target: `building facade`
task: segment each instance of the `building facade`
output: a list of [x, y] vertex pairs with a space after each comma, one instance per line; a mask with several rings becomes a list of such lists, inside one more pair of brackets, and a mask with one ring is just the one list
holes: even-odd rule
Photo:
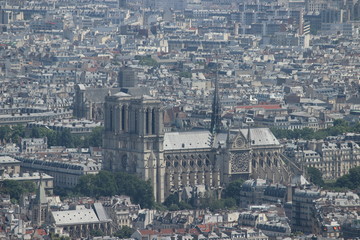
[[75, 163], [67, 161], [47, 161], [22, 157], [17, 157], [17, 160], [19, 160], [21, 165], [22, 171], [30, 171], [28, 172], [39, 171], [51, 175], [55, 187], [70, 188], [75, 187], [78, 183], [80, 177], [84, 175], [93, 174], [97, 174], [101, 169], [101, 164], [93, 161], [89, 161], [88, 163]]
[[288, 156], [305, 167], [313, 167], [319, 169], [322, 173], [324, 179], [336, 179], [348, 173], [350, 169], [355, 167], [360, 166], [360, 147], [355, 142], [351, 141], [309, 141], [302, 145], [299, 143], [297, 149], [293, 149], [287, 152]]
[[102, 107], [104, 103], [104, 98], [108, 92], [116, 92], [120, 89], [112, 88], [92, 88], [86, 87], [82, 84], [75, 85], [75, 95], [73, 109], [73, 113], [75, 117], [80, 118], [85, 118], [89, 120], [93, 120], [95, 121], [99, 120], [103, 120], [104, 115]]
[[20, 172], [20, 164], [21, 162], [11, 157], [7, 156], [1, 156], [0, 159], [0, 171], [3, 173], [11, 175], [15, 174], [19, 174]]
[[104, 169], [112, 171], [124, 171], [135, 174], [152, 183], [156, 200], [162, 203], [169, 194], [183, 191], [185, 187], [203, 185], [208, 190], [214, 190], [219, 196], [223, 185], [231, 181], [240, 178], [246, 179], [250, 177], [267, 179], [271, 182], [287, 182], [291, 179], [292, 173], [281, 154], [282, 147], [270, 130], [266, 128], [242, 129], [232, 130], [222, 133], [212, 134], [208, 131], [170, 132], [164, 132], [164, 126], [163, 122], [164, 112], [160, 101], [146, 95], [132, 95], [122, 92], [107, 96], [105, 100], [105, 131], [103, 141]]

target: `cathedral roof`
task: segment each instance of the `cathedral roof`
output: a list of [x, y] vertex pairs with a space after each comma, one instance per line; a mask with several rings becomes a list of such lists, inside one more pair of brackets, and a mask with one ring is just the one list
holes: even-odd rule
[[150, 93], [149, 89], [146, 87], [129, 87], [125, 88], [121, 88], [120, 91], [131, 95], [132, 96], [137, 96], [137, 97], [145, 95], [149, 95]]
[[193, 149], [197, 149], [210, 148], [210, 139], [211, 135], [209, 131], [192, 131], [188, 132], [169, 132], [165, 133], [164, 138], [164, 150], [178, 150]]
[[114, 94], [114, 96], [119, 97], [130, 97], [131, 95], [124, 92], [117, 92], [119, 93]]
[[[188, 132], [166, 132], [164, 136], [164, 150], [178, 150], [195, 149], [199, 149], [210, 148], [211, 139], [211, 135], [209, 131], [190, 131]], [[252, 128], [248, 134], [249, 129], [241, 129], [236, 131], [240, 131], [243, 136], [248, 140], [250, 136], [250, 146], [257, 146], [280, 145], [277, 139], [273, 134], [269, 128]], [[215, 136], [215, 139], [213, 147], [225, 146], [228, 133], [220, 133]], [[238, 134], [231, 132], [230, 138], [234, 138]]]
[[251, 146], [257, 146], [274, 145], [278, 145], [280, 144], [269, 128], [251, 128], [250, 131], [250, 136], [248, 133], [249, 129], [240, 129], [241, 132], [247, 139], [249, 135], [250, 137], [250, 142]]
[[94, 103], [103, 103], [105, 100], [105, 95], [106, 97], [109, 93], [110, 90], [111, 95], [113, 95], [119, 91], [119, 88], [86, 88], [85, 92], [86, 92], [85, 98], [86, 98], [85, 102], [86, 101]]

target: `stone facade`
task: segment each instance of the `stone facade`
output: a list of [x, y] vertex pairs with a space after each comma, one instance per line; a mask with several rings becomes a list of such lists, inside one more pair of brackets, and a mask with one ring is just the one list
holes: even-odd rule
[[89, 120], [98, 121], [104, 119], [104, 114], [103, 110], [104, 98], [108, 93], [109, 91], [114, 93], [120, 90], [116, 88], [92, 88], [86, 87], [82, 84], [75, 85], [75, 95], [73, 107], [73, 113], [75, 117], [80, 118], [84, 118]]
[[122, 92], [107, 96], [105, 100], [105, 131], [103, 140], [104, 168], [111, 171], [124, 171], [136, 174], [146, 180], [151, 180], [156, 200], [162, 202], [171, 193], [183, 191], [185, 187], [203, 185], [208, 190], [215, 190], [219, 196], [222, 188], [225, 184], [238, 178], [246, 179], [250, 177], [263, 178], [273, 182], [288, 182], [292, 175], [281, 154], [282, 147], [269, 129], [263, 128], [229, 130], [228, 132], [220, 133], [213, 135], [208, 131], [172, 132], [164, 132], [164, 126], [163, 122], [164, 112], [160, 101], [146, 95], [132, 95]]
[[103, 147], [104, 145], [104, 168], [113, 171], [125, 171], [131, 173], [137, 174], [146, 180], [150, 180], [156, 194], [155, 198], [163, 202], [164, 198], [164, 185], [165, 167], [163, 147], [164, 135], [162, 120], [162, 112], [160, 101], [149, 97], [134, 97], [121, 91], [120, 93], [106, 97], [105, 108], [105, 129]]
[[287, 151], [287, 155], [291, 158], [305, 167], [313, 167], [319, 169], [322, 173], [324, 179], [336, 179], [348, 173], [350, 169], [355, 167], [360, 166], [360, 149], [359, 145], [352, 141], [342, 141], [344, 142], [336, 141], [333, 142], [329, 141], [324, 141], [310, 141], [302, 145], [299, 144], [298, 148]]

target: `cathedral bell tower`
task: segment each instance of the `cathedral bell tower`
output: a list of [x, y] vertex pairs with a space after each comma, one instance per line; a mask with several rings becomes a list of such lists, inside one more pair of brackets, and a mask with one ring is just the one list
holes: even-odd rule
[[105, 170], [114, 171], [121, 171], [136, 174], [144, 180], [150, 180], [152, 184], [156, 201], [160, 202], [164, 201], [164, 179], [165, 169], [163, 149], [164, 134], [163, 125], [163, 112], [160, 101], [149, 96], [145, 95], [137, 95], [120, 92], [112, 96], [110, 94], [105, 99], [105, 131], [103, 139], [103, 151], [104, 155], [103, 166]]
[[46, 196], [45, 189], [43, 185], [42, 178], [42, 173], [40, 173], [40, 179], [38, 188], [36, 193], [36, 197], [33, 201], [31, 205], [32, 217], [32, 222], [33, 226], [40, 226], [46, 222], [49, 212], [49, 205]]

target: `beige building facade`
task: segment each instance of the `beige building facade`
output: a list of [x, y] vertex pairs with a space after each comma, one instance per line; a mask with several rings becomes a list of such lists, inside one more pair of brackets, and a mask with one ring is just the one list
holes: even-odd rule
[[307, 142], [304, 146], [294, 151], [289, 153], [289, 157], [293, 157], [294, 159], [305, 167], [313, 167], [319, 169], [322, 173], [324, 179], [336, 179], [348, 173], [350, 169], [355, 167], [360, 166], [360, 147], [356, 143], [352, 141], [334, 142], [325, 141], [319, 140], [321, 141], [311, 141]]

